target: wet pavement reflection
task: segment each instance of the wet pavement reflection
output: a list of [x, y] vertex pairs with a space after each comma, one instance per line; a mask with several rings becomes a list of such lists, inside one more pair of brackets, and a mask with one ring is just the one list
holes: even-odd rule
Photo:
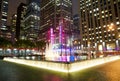
[[17, 64], [13, 63], [0, 60], [0, 81], [120, 81], [120, 60], [115, 61], [110, 63], [108, 63], [94, 67], [87, 69], [77, 72], [69, 73], [65, 73], [53, 71], [37, 68], [24, 65], [21, 64]]
[[68, 75], [60, 72], [55, 72], [48, 70], [41, 69], [33, 67], [30, 67], [25, 65], [17, 64], [9, 62], [1, 61], [0, 59], [0, 81], [67, 81], [66, 78], [67, 76]]

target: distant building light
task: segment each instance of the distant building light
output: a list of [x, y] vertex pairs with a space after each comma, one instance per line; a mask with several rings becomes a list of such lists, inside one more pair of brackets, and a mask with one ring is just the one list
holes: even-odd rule
[[8, 2], [7, 1], [3, 1], [3, 3], [8, 4]]
[[99, 41], [102, 42], [102, 40]]
[[100, 12], [103, 13], [104, 13], [104, 11]]
[[117, 25], [120, 24], [119, 20], [118, 22], [116, 22]]
[[89, 12], [92, 13], [92, 11]]
[[8, 21], [5, 19], [0, 19], [3, 21]]
[[104, 16], [101, 17], [104, 18]]
[[98, 11], [99, 9], [100, 8], [95, 9]]

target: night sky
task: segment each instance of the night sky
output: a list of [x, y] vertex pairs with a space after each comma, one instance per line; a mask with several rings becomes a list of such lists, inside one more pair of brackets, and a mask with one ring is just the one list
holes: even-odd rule
[[8, 25], [10, 25], [10, 19], [12, 15], [16, 13], [17, 9], [17, 8], [21, 2], [26, 3], [26, 0], [9, 0], [9, 4], [8, 15]]

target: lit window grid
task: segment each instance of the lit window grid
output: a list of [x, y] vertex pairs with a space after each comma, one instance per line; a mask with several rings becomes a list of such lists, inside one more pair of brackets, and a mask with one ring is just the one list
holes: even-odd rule
[[[105, 16], [102, 16], [104, 19], [105, 17], [109, 17], [109, 15], [106, 14]], [[119, 24], [119, 21], [116, 22], [116, 24]], [[105, 12], [109, 12], [106, 10]], [[99, 17], [99, 13], [97, 13]], [[112, 14], [110, 14], [110, 16], [112, 16]], [[80, 7], [81, 10], [83, 9]], [[99, 10], [99, 8], [96, 9]], [[92, 13], [92, 11], [89, 12]], [[102, 13], [104, 13], [103, 10]], [[113, 36], [116, 36], [113, 34]], [[95, 11], [95, 9], [93, 9]], [[94, 16], [96, 16], [95, 14]], [[81, 26], [84, 27], [84, 26]], [[106, 26], [103, 26], [106, 27]], [[88, 30], [89, 31], [90, 29]], [[84, 4], [84, 3], [82, 2]], [[83, 11], [84, 12], [84, 10]], [[83, 24], [83, 25], [85, 25]], [[101, 29], [103, 29], [101, 28]], [[81, 2], [81, 1], [80, 2]], [[82, 6], [83, 6], [83, 5]], [[86, 27], [86, 26], [85, 26]], [[119, 29], [119, 28], [118, 28]], [[105, 32], [106, 32], [106, 31]], [[86, 32], [85, 32], [86, 33]], [[101, 33], [101, 32], [100, 32]], [[103, 32], [102, 32], [103, 33]], [[96, 37], [95, 38], [96, 38]], [[84, 40], [84, 39], [83, 40]]]

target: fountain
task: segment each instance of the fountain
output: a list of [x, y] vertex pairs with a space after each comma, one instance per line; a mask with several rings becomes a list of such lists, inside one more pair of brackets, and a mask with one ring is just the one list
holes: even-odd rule
[[47, 36], [48, 40], [47, 38], [48, 42], [48, 44], [46, 44], [46, 47], [45, 54], [46, 52], [45, 56], [46, 60], [55, 61], [61, 61], [66, 62], [70, 61], [70, 57], [73, 50], [71, 48], [71, 43], [70, 45], [71, 41], [70, 39], [71, 39], [68, 34], [66, 34], [65, 30], [64, 26], [65, 28], [63, 21], [64, 20], [60, 20], [59, 25], [60, 26], [56, 27], [57, 29], [58, 27], [57, 32], [54, 33], [54, 29], [53, 28], [49, 28], [51, 29], [49, 30]]

